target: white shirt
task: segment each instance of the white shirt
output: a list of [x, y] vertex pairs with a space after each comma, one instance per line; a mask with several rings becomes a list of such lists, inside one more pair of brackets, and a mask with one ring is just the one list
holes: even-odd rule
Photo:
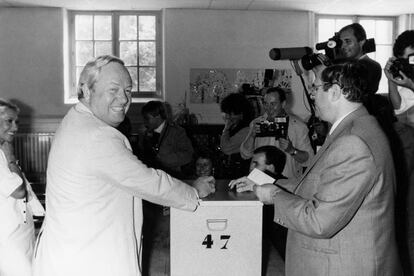
[[357, 109], [353, 110], [347, 113], [343, 116], [339, 118], [339, 119], [334, 122], [329, 132], [329, 135], [331, 135], [338, 125], [342, 122], [344, 118], [348, 116], [348, 115], [356, 110]]
[[398, 86], [398, 93], [400, 94], [401, 100], [401, 104], [399, 108], [394, 110], [396, 115], [404, 115], [406, 117], [404, 119], [410, 124], [414, 124], [414, 91], [408, 88], [400, 86]]
[[166, 121], [164, 120], [160, 125], [160, 126], [155, 129], [154, 132], [159, 133], [160, 134], [164, 128]]
[[4, 151], [0, 150], [0, 238], [0, 275], [5, 276], [13, 275], [26, 276], [31, 276], [31, 260], [33, 252], [34, 240], [34, 227], [31, 210], [27, 206], [26, 199], [16, 199], [10, 196], [23, 182], [19, 175], [10, 171]]

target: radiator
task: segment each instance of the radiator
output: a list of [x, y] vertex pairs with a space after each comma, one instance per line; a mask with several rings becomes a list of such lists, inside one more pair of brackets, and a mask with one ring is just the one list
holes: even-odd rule
[[28, 178], [32, 176], [45, 177], [46, 169], [47, 167], [48, 155], [54, 134], [55, 133], [20, 133], [15, 136], [14, 141], [14, 150], [16, 157], [19, 161], [23, 171]]

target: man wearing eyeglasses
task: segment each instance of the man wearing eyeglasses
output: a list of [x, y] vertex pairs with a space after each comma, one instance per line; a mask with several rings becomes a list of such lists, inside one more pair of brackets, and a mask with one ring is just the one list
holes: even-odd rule
[[[270, 145], [275, 146], [282, 150], [286, 155], [286, 164], [283, 171], [283, 175], [287, 177], [299, 177], [314, 155], [308, 134], [308, 128], [300, 119], [292, 114], [288, 114], [285, 110], [286, 100], [286, 93], [281, 87], [272, 87], [267, 90], [264, 96], [264, 104], [265, 114], [251, 121], [249, 131], [245, 139], [240, 146], [240, 153], [243, 159], [247, 159], [252, 158], [254, 154], [254, 150], [262, 146]], [[260, 132], [260, 122], [273, 120], [277, 117], [288, 117], [288, 121], [287, 138], [271, 136], [265, 137], [257, 137]]]
[[361, 98], [367, 86], [366, 72], [360, 63], [347, 62], [327, 67], [317, 76], [312, 93], [318, 116], [332, 124], [328, 137], [323, 145], [311, 162], [302, 177], [296, 180], [290, 179], [283, 184], [281, 179], [275, 183], [285, 188], [270, 184], [260, 186], [245, 178], [234, 180], [230, 183], [231, 188], [235, 186], [239, 192], [253, 190], [260, 200], [266, 204], [274, 204], [275, 210], [274, 221], [288, 228], [288, 234], [286, 254], [286, 275], [401, 275], [401, 271], [395, 242], [394, 209], [395, 173], [387, 138], [377, 122], [367, 111], [361, 102]]

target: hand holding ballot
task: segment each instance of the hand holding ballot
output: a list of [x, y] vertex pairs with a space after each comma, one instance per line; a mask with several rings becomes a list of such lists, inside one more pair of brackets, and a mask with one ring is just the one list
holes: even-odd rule
[[280, 189], [276, 186], [272, 184], [275, 180], [274, 178], [258, 169], [253, 169], [248, 176], [233, 180], [229, 183], [229, 187], [232, 188], [236, 187], [237, 192], [253, 191], [260, 201], [266, 204], [272, 204], [272, 199], [274, 194]]
[[254, 168], [249, 174], [247, 177], [243, 177], [235, 180], [233, 180], [229, 183], [229, 187], [232, 189], [236, 186], [237, 193], [238, 192], [253, 191], [253, 187], [256, 185], [261, 185], [271, 183], [272, 183], [276, 180], [274, 178], [262, 171], [256, 168]]
[[209, 195], [210, 194], [215, 192], [215, 178], [212, 176], [203, 176], [196, 179], [193, 184], [193, 187], [197, 190], [199, 198], [203, 198]]
[[239, 192], [253, 191], [255, 185], [256, 187], [257, 183], [256, 183], [248, 178], [249, 177], [244, 177], [230, 181], [229, 185], [230, 189], [234, 189], [232, 188], [236, 187], [236, 191]]

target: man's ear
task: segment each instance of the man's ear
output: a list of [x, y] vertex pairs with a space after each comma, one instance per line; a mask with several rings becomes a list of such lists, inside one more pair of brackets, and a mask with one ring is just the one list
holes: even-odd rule
[[275, 172], [275, 168], [273, 164], [267, 164], [266, 166], [266, 170], [271, 172]]
[[366, 43], [366, 39], [364, 39], [358, 42], [361, 48], [361, 50], [364, 54], [364, 44]]
[[83, 97], [85, 100], [85, 101], [89, 103], [91, 94], [91, 90], [89, 89], [87, 84], [83, 84], [82, 89], [83, 93]]
[[331, 97], [332, 101], [336, 101], [340, 99], [342, 94], [342, 90], [338, 84], [334, 84], [329, 88], [331, 95]]

